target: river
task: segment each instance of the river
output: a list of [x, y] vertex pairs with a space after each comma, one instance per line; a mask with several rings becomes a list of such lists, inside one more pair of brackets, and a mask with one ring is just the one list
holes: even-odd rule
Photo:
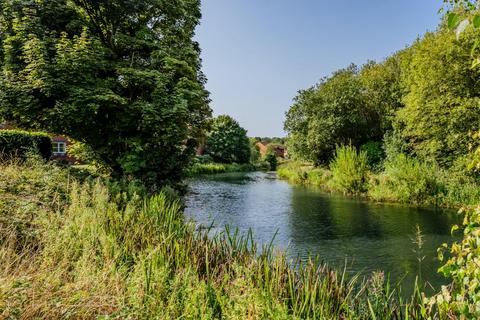
[[[345, 196], [328, 194], [315, 189], [292, 185], [276, 178], [274, 173], [253, 172], [213, 175], [194, 179], [189, 182], [190, 190], [186, 200], [185, 218], [195, 221], [196, 225], [209, 225], [214, 222], [213, 232], [223, 231], [226, 224], [244, 233], [251, 229], [258, 244], [268, 244], [275, 235], [274, 242], [276, 248], [286, 250], [288, 257], [305, 259], [310, 254], [319, 255], [323, 261], [334, 267], [342, 268], [346, 266], [348, 273], [362, 273], [367, 275], [373, 271], [383, 271], [390, 276], [392, 283], [401, 282], [404, 293], [412, 290], [415, 277], [421, 273], [422, 278], [436, 289], [447, 281], [436, 271], [441, 264], [436, 258], [436, 251], [441, 243], [453, 241], [450, 232], [452, 225], [459, 222], [459, 218], [455, 211], [430, 208], [417, 208], [388, 204], [378, 204]], [[413, 240], [417, 224], [423, 235], [424, 245], [420, 256]]]

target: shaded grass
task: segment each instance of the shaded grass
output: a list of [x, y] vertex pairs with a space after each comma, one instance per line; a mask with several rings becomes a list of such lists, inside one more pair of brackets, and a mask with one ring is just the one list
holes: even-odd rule
[[304, 261], [289, 261], [282, 252], [274, 251], [271, 245], [258, 248], [251, 234], [243, 235], [226, 227], [224, 232], [211, 237], [208, 230], [196, 231], [194, 225], [183, 220], [182, 205], [178, 200], [172, 200], [163, 192], [148, 198], [132, 193], [111, 192], [103, 180], [80, 182], [72, 177], [67, 170], [41, 163], [14, 164], [0, 165], [0, 208], [2, 227], [0, 248], [0, 318], [89, 319], [98, 318], [123, 319], [390, 319], [419, 318], [428, 311], [421, 300], [420, 293], [415, 294], [410, 305], [402, 302], [397, 290], [392, 288], [381, 272], [375, 273], [370, 277], [348, 276], [346, 272], [333, 270], [314, 257]]
[[211, 163], [195, 163], [189, 169], [187, 175], [192, 176], [214, 174], [233, 172], [247, 172], [256, 170], [253, 165], [247, 164], [233, 164]]

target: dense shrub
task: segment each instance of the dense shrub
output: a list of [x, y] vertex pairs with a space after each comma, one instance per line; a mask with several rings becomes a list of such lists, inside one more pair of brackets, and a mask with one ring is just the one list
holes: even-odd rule
[[208, 136], [206, 146], [206, 153], [212, 157], [215, 161], [225, 163], [238, 163], [242, 164], [250, 162], [251, 150], [250, 139], [247, 136], [247, 131], [239, 125], [239, 123], [231, 117], [226, 115], [220, 115], [212, 121], [211, 129]]
[[366, 152], [368, 166], [373, 170], [378, 171], [382, 166], [385, 156], [385, 152], [381, 142], [375, 141], [370, 141], [360, 147], [360, 150]]
[[319, 167], [313, 167], [309, 165], [305, 165], [301, 163], [294, 161], [290, 161], [280, 165], [277, 171], [277, 176], [282, 179], [287, 180], [292, 183], [305, 185], [319, 187], [325, 191], [331, 191], [330, 186], [330, 181], [332, 176], [331, 172], [327, 169]]
[[244, 172], [253, 171], [257, 168], [250, 164], [230, 164], [207, 162], [209, 163], [194, 163], [187, 171], [187, 175], [192, 176], [210, 174], [215, 174], [233, 172]]
[[348, 146], [343, 146], [337, 147], [335, 157], [330, 164], [330, 168], [332, 172], [332, 176], [331, 185], [333, 189], [346, 193], [358, 193], [366, 191], [365, 186], [367, 171], [367, 153], [364, 151], [357, 151], [355, 147], [350, 145]]
[[436, 164], [429, 164], [407, 156], [403, 154], [400, 154], [393, 159], [389, 159], [386, 163], [384, 172], [379, 175], [371, 184], [369, 191], [369, 195], [375, 200], [384, 201], [382, 200], [392, 201], [396, 201], [404, 203], [421, 204], [436, 204], [436, 197], [443, 192], [443, 186], [439, 176], [440, 170]]
[[214, 162], [214, 159], [209, 155], [197, 155], [194, 159], [194, 163], [199, 163], [203, 164], [212, 163]]
[[[480, 287], [479, 283], [480, 275], [479, 261], [480, 251], [480, 207], [473, 209], [463, 210], [464, 218], [462, 227], [464, 235], [462, 240], [449, 246], [445, 244], [439, 251], [439, 257], [441, 261], [446, 260], [445, 265], [440, 268], [440, 271], [447, 277], [453, 280], [452, 286], [442, 287], [442, 291], [428, 301], [432, 306], [437, 305], [439, 309], [439, 313], [445, 318], [451, 318], [452, 313], [461, 317], [457, 319], [480, 319]], [[444, 254], [446, 253], [450, 255], [450, 259], [445, 259]], [[452, 230], [458, 229], [460, 226], [454, 226]]]
[[260, 150], [258, 145], [256, 144], [260, 141], [255, 138], [249, 138], [250, 144], [250, 150], [251, 148], [250, 157], [250, 161], [251, 163], [255, 163], [260, 160], [261, 156]]
[[37, 153], [45, 159], [50, 159], [52, 152], [52, 146], [50, 137], [46, 133], [22, 131], [20, 130], [0, 130], [0, 154], [5, 155], [8, 157], [19, 157], [23, 158], [29, 152]]
[[264, 161], [268, 163], [269, 163], [270, 169], [272, 171], [276, 171], [277, 169], [278, 164], [278, 160], [276, 154], [273, 152], [268, 152], [265, 156]]

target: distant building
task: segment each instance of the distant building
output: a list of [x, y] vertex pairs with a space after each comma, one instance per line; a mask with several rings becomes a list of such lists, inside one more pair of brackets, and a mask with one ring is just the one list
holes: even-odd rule
[[264, 143], [260, 141], [256, 143], [257, 148], [258, 146], [259, 151], [262, 156], [266, 156], [265, 155], [267, 152], [267, 144]]
[[262, 157], [266, 155], [266, 153], [270, 150], [274, 152], [278, 157], [285, 158], [288, 156], [287, 150], [284, 146], [277, 144], [268, 144], [261, 141], [260, 141], [256, 144], [259, 149], [260, 153]]
[[71, 142], [67, 137], [63, 136], [53, 136], [51, 137], [52, 143], [52, 157], [50, 157], [54, 160], [65, 162], [72, 164], [78, 162], [78, 159], [68, 154], [68, 149], [71, 144]]
[[[70, 144], [71, 146], [71, 141], [67, 137], [58, 135], [51, 135], [52, 147], [52, 154], [51, 159], [54, 160], [65, 162], [72, 164], [78, 162], [78, 159], [68, 154], [68, 148]], [[19, 128], [10, 123], [5, 122], [0, 124], [0, 129], [9, 130], [17, 129]]]

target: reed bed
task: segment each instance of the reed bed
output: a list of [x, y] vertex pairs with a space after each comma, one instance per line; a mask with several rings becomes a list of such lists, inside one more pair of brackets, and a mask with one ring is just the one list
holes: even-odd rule
[[209, 228], [198, 230], [192, 223], [184, 221], [181, 202], [164, 192], [148, 197], [131, 192], [113, 191], [104, 180], [98, 179], [81, 182], [68, 171], [41, 162], [4, 164], [0, 167], [0, 318], [9, 319], [294, 319], [416, 319], [434, 317], [433, 310], [424, 305], [420, 291], [415, 292], [409, 302], [402, 301], [398, 289], [391, 286], [382, 271], [366, 277], [348, 275], [345, 270], [332, 270], [317, 257], [312, 257], [306, 261], [290, 261], [270, 244], [258, 248], [251, 233], [244, 235], [227, 227], [223, 232], [211, 236]]

